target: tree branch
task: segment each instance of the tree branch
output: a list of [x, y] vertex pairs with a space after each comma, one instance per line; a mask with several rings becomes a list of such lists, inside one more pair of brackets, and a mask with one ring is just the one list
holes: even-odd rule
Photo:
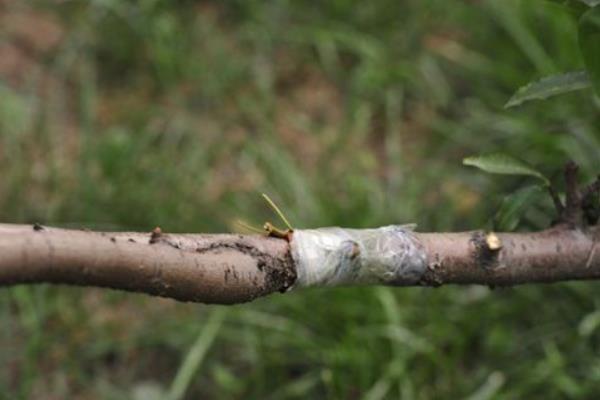
[[[40, 283], [44, 282], [103, 287], [146, 293], [186, 301], [226, 304], [244, 302], [279, 291], [284, 292], [294, 284], [296, 277], [296, 262], [292, 259], [289, 241], [257, 235], [164, 234], [158, 230], [148, 233], [114, 233], [68, 230], [27, 225], [0, 224], [0, 285], [6, 286], [24, 283]], [[576, 230], [565, 224], [535, 233], [486, 233], [481, 231], [458, 233], [415, 233], [414, 237], [425, 255], [426, 269], [417, 284], [427, 286], [438, 286], [444, 284], [481, 284], [497, 286], [600, 278], [600, 226]], [[403, 286], [407, 282], [395, 282]]]
[[115, 233], [66, 230], [38, 226], [0, 224], [0, 285], [6, 286], [22, 283], [40, 283], [44, 282], [103, 287], [132, 291], [173, 298], [177, 300], [225, 304], [244, 302], [278, 291], [284, 291], [295, 281], [295, 272], [287, 241], [259, 236], [175, 234], [163, 234], [158, 230], [148, 233]]
[[529, 283], [546, 283], [570, 280], [587, 280], [600, 278], [600, 227], [594, 227], [587, 230], [572, 229], [564, 225], [560, 225], [551, 229], [534, 233], [514, 233], [494, 234], [498, 239], [501, 247], [496, 250], [490, 249], [485, 239], [487, 235], [482, 232], [448, 233], [429, 233], [417, 234], [426, 251], [428, 259], [428, 270], [423, 278], [426, 285], [438, 285], [447, 283], [462, 284], [483, 284], [493, 286], [506, 286]]

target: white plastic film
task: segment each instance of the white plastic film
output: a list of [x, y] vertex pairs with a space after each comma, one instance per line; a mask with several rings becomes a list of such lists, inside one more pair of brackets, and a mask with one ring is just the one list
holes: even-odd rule
[[317, 286], [332, 286], [374, 284], [405, 285], [415, 284], [419, 281], [426, 269], [426, 255], [422, 247], [412, 232], [412, 226], [405, 225], [401, 226], [389, 226], [373, 229], [345, 229], [336, 227], [302, 230], [294, 230], [291, 242], [292, 255], [297, 269], [296, 287]]

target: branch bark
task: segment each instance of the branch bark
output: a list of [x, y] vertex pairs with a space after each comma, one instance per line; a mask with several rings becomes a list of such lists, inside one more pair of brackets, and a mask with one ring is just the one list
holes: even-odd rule
[[172, 298], [178, 300], [208, 303], [229, 304], [244, 302], [278, 291], [284, 291], [295, 281], [295, 272], [287, 241], [258, 236], [227, 235], [163, 234], [158, 229], [150, 233], [116, 233], [67, 230], [38, 226], [0, 224], [0, 287], [24, 283], [60, 283], [87, 286], [97, 286], [139, 292]]
[[[600, 227], [593, 227], [586, 230], [560, 225], [550, 229], [533, 233], [502, 233], [486, 234], [480, 231], [461, 233], [429, 233], [417, 234], [426, 251], [428, 259], [428, 269], [424, 277], [425, 285], [436, 285], [448, 283], [461, 284], [483, 284], [493, 286], [508, 286], [529, 283], [546, 283], [570, 280], [587, 280], [600, 278]], [[493, 234], [498, 240], [499, 248], [490, 248], [489, 239]]]
[[[245, 302], [276, 292], [285, 292], [295, 283], [296, 268], [287, 240], [256, 235], [204, 234], [164, 234], [158, 229], [150, 233], [117, 233], [68, 230], [27, 225], [0, 224], [0, 286], [7, 286], [25, 283], [55, 283], [104, 287], [145, 293], [186, 301], [225, 304]], [[426, 254], [427, 268], [418, 284], [426, 286], [438, 286], [444, 284], [480, 284], [499, 286], [600, 278], [600, 227], [574, 228], [563, 224], [544, 231], [533, 233], [487, 233], [480, 231], [457, 233], [414, 233], [415, 237]]]

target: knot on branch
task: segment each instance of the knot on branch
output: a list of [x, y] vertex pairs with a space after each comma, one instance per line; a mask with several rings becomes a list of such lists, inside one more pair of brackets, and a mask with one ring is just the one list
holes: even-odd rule
[[500, 251], [502, 248], [502, 243], [499, 237], [493, 232], [474, 231], [470, 240], [474, 247], [474, 256], [477, 264], [487, 270], [491, 270], [498, 266], [498, 260]]

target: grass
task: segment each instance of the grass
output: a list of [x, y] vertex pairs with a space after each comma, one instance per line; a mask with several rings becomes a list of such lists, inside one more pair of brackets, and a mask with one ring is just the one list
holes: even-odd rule
[[[527, 178], [489, 176], [461, 165], [462, 158], [473, 154], [504, 151], [526, 160], [559, 182], [556, 173], [568, 158], [578, 161], [587, 180], [600, 170], [599, 104], [588, 90], [504, 111], [503, 104], [518, 87], [543, 75], [581, 67], [573, 21], [555, 5], [541, 1], [491, 0], [478, 2], [406, 1], [353, 2], [337, 1], [318, 7], [307, 1], [168, 2], [111, 0], [83, 2], [15, 2], [0, 9], [7, 22], [0, 25], [4, 56], [15, 64], [0, 67], [0, 215], [2, 222], [40, 222], [61, 226], [151, 231], [157, 224], [165, 231], [231, 231], [235, 218], [257, 223], [274, 217], [259, 195], [268, 192], [296, 228], [335, 225], [358, 227], [417, 222], [420, 230], [458, 230], [488, 227], [503, 197], [528, 184]], [[5, 328], [0, 331], [0, 398], [64, 398], [143, 399], [171, 396], [186, 398], [286, 398], [427, 399], [590, 398], [600, 390], [598, 295], [594, 282], [495, 290], [479, 287], [424, 289], [363, 288], [302, 291], [229, 308], [223, 320], [218, 308], [95, 289], [42, 286], [5, 289], [0, 293], [0, 317]], [[546, 227], [553, 215], [547, 199], [527, 210], [519, 230]]]

